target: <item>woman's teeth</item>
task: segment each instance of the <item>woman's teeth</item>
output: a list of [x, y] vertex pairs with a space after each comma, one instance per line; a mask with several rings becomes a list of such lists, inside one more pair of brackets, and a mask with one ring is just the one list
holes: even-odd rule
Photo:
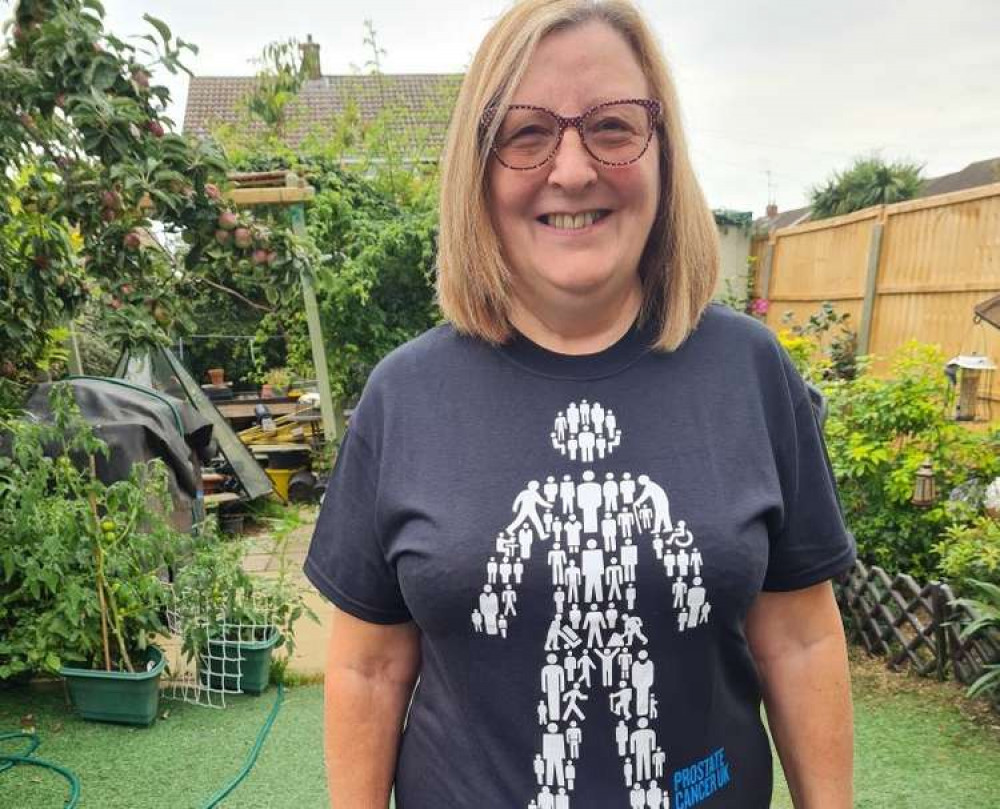
[[557, 213], [558, 214], [550, 214], [542, 217], [543, 221], [550, 226], [559, 229], [580, 229], [588, 226], [592, 224], [605, 216], [608, 213], [604, 211], [589, 211], [574, 215]]

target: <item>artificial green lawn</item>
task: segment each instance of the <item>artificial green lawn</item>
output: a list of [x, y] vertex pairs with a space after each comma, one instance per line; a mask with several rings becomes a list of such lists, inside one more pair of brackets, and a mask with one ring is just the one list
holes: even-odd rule
[[[65, 708], [61, 690], [0, 691], [0, 732], [18, 729], [21, 715], [34, 712], [43, 743], [37, 755], [73, 769], [83, 781], [82, 809], [198, 809], [239, 770], [271, 707], [276, 691], [272, 688], [262, 696], [235, 698], [228, 709], [219, 711], [164, 700], [161, 705], [170, 715], [147, 730], [79, 722]], [[974, 723], [954, 706], [961, 700], [957, 688], [884, 672], [880, 664], [856, 655], [853, 666], [856, 719], [856, 808], [861, 809], [938, 809], [943, 806], [965, 809], [994, 809], [1000, 776], [1000, 720], [995, 715]], [[322, 688], [318, 684], [287, 689], [285, 703], [257, 764], [245, 782], [221, 805], [249, 809], [327, 809], [321, 748]], [[57, 809], [66, 795], [61, 778], [37, 769], [22, 767], [0, 774], [0, 808]], [[783, 783], [777, 771], [774, 809], [792, 809]]]

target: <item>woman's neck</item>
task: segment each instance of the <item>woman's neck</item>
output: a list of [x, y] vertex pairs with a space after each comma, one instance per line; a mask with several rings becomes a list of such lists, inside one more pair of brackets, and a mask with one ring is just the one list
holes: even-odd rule
[[598, 353], [618, 342], [629, 330], [635, 321], [641, 306], [641, 287], [637, 284], [626, 289], [619, 300], [582, 306], [571, 311], [562, 308], [539, 306], [537, 301], [529, 306], [516, 299], [511, 311], [510, 319], [515, 328], [531, 341], [553, 352], [574, 355]]

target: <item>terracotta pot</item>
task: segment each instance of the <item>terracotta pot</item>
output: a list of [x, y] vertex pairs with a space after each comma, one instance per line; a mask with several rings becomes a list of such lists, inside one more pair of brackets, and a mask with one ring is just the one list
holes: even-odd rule
[[215, 386], [223, 386], [225, 379], [225, 373], [223, 368], [214, 368], [207, 371], [211, 384]]

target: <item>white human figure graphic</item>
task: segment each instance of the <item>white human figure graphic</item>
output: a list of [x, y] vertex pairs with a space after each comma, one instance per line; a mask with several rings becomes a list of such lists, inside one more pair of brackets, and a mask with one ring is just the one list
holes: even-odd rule
[[666, 759], [666, 754], [659, 746], [654, 752], [652, 757], [655, 777], [659, 779], [663, 778]]
[[690, 558], [690, 563], [695, 576], [701, 576], [701, 568], [703, 561], [702, 556], [698, 549], [699, 548], [694, 548], [691, 553]]
[[693, 541], [693, 534], [686, 528], [686, 524], [684, 520], [679, 520], [677, 525], [670, 535], [667, 540], [667, 544], [672, 544], [679, 548], [685, 548], [691, 545]]
[[581, 543], [582, 524], [574, 516], [572, 521], [565, 523], [566, 540], [568, 549], [574, 553], [579, 551]]
[[617, 539], [617, 523], [611, 512], [606, 512], [604, 518], [601, 522], [601, 532], [604, 542], [604, 551], [614, 554], [617, 550], [616, 537]]
[[579, 431], [580, 421], [580, 412], [577, 404], [574, 402], [568, 406], [566, 413], [569, 428], [571, 433], [575, 434]]
[[551, 512], [545, 516], [551, 520], [551, 525], [550, 527], [556, 542], [562, 542], [563, 522], [558, 517], [552, 518]]
[[624, 573], [622, 568], [617, 562], [616, 558], [612, 557], [611, 562], [606, 568], [605, 577], [607, 588], [607, 599], [613, 598], [618, 600], [622, 600], [621, 585], [624, 579]]
[[650, 782], [650, 786], [646, 791], [646, 800], [644, 806], [648, 809], [660, 809], [663, 795], [663, 792], [658, 785], [655, 779]]
[[564, 475], [562, 480], [559, 485], [559, 494], [562, 506], [562, 513], [565, 515], [570, 515], [574, 513], [575, 499], [575, 485], [569, 475]]
[[585, 533], [592, 534], [598, 531], [598, 515], [602, 501], [602, 494], [601, 485], [593, 481], [595, 476], [593, 471], [588, 470], [583, 473], [583, 481], [576, 489], [577, 504], [583, 510], [583, 529]]
[[674, 576], [674, 571], [676, 563], [676, 556], [672, 549], [668, 548], [663, 555], [663, 562], [667, 577], [672, 579]]
[[566, 553], [561, 548], [560, 543], [555, 543], [548, 554], [548, 562], [552, 570], [552, 585], [562, 585], [565, 583], [564, 574], [564, 568], [566, 561]]
[[579, 720], [583, 721], [586, 718], [579, 706], [579, 702], [586, 701], [590, 698], [581, 692], [578, 684], [577, 684], [563, 695], [563, 702], [567, 704], [563, 712], [562, 719], [567, 720], [571, 714], [575, 714]]
[[638, 720], [638, 729], [631, 734], [629, 745], [629, 749], [635, 758], [635, 777], [637, 781], [651, 778], [652, 754], [656, 746], [656, 736], [654, 731], [648, 727], [648, 719], [643, 717]]
[[624, 581], [633, 583], [636, 579], [636, 570], [638, 563], [638, 547], [632, 543], [631, 539], [626, 539], [620, 550], [621, 561], [624, 571]]
[[666, 531], [672, 531], [673, 527], [670, 519], [669, 506], [669, 501], [663, 488], [651, 480], [648, 475], [643, 474], [638, 477], [638, 484], [643, 486], [643, 490], [633, 504], [634, 510], [649, 500], [654, 512], [654, 523], [652, 529], [655, 533]]
[[581, 569], [577, 567], [575, 559], [571, 559], [568, 566], [564, 572], [564, 579], [567, 590], [567, 597], [570, 602], [579, 602], [579, 587], [582, 577]]
[[515, 499], [512, 510], [516, 512], [515, 518], [507, 527], [507, 532], [511, 533], [524, 522], [530, 521], [541, 538], [545, 538], [547, 535], [538, 512], [539, 507], [548, 511], [552, 507], [539, 493], [539, 481], [531, 480], [527, 486]]
[[558, 724], [551, 722], [546, 727], [546, 732], [543, 737], [542, 756], [546, 765], [545, 779], [547, 783], [552, 784], [554, 778], [560, 787], [565, 784], [564, 766], [566, 757], [565, 737], [558, 729]]
[[566, 431], [568, 427], [568, 423], [565, 415], [560, 411], [557, 416], [555, 421], [556, 435], [559, 441], [564, 442]]
[[555, 480], [555, 476], [548, 476], [543, 487], [543, 495], [549, 503], [554, 503], [558, 492], [558, 485]]
[[499, 606], [497, 597], [490, 584], [486, 584], [479, 598], [479, 610], [485, 620], [487, 634], [493, 635], [498, 634], [498, 631], [496, 619], [499, 612]]
[[636, 713], [644, 717], [650, 713], [650, 702], [651, 690], [654, 679], [654, 664], [648, 658], [647, 650], [641, 650], [636, 661], [631, 665], [631, 683], [636, 691]]
[[502, 593], [502, 598], [504, 605], [504, 610], [503, 615], [517, 615], [515, 605], [517, 598], [517, 594], [509, 584], [508, 584]]
[[685, 602], [684, 601], [687, 590], [687, 586], [682, 579], [678, 577], [672, 586], [672, 592], [674, 596], [673, 606], [674, 608], [683, 607]]
[[633, 535], [633, 530], [637, 519], [633, 511], [628, 510], [621, 510], [617, 518], [622, 537], [630, 539]]
[[554, 654], [549, 654], [546, 658], [547, 664], [543, 667], [541, 675], [542, 691], [547, 699], [546, 707], [550, 718], [554, 718], [559, 716], [563, 688], [565, 687], [566, 681], [564, 670], [558, 663], [558, 657]]
[[590, 648], [597, 648], [603, 646], [601, 630], [606, 628], [606, 620], [603, 612], [599, 611], [597, 604], [591, 604], [590, 610], [585, 616], [583, 620], [583, 627], [588, 633], [586, 645]]
[[571, 759], [578, 759], [580, 755], [580, 745], [582, 741], [582, 731], [579, 727], [577, 722], [573, 720], [570, 725], [565, 734], [567, 743], [569, 746], [569, 751]]
[[686, 578], [688, 574], [690, 556], [686, 550], [683, 547], [677, 554], [677, 562], [679, 574], [682, 577]]
[[613, 601], [604, 612], [607, 622], [608, 628], [613, 630], [617, 621], [618, 612]]
[[591, 686], [591, 674], [597, 666], [590, 657], [588, 652], [584, 652], [578, 661], [578, 666], [579, 676], [578, 681], [582, 683], [589, 689]]
[[587, 550], [582, 552], [582, 574], [584, 582], [584, 599], [589, 602], [593, 600], [603, 601], [604, 559], [603, 551], [597, 547], [597, 541], [592, 539], [587, 541]]
[[616, 512], [618, 508], [619, 486], [612, 473], [610, 472], [605, 475], [605, 481], [602, 486], [602, 491], [604, 498], [604, 507], [606, 511]]
[[595, 402], [590, 409], [590, 419], [594, 430], [597, 434], [601, 434], [604, 426], [605, 411], [600, 402]]
[[[505, 638], [519, 626], [527, 611], [517, 596], [533, 551], [550, 569], [544, 580], [552, 586], [551, 616], [544, 642], [545, 661], [539, 673], [538, 743], [530, 763], [539, 791], [523, 798], [526, 809], [582, 809], [572, 803], [584, 724], [594, 711], [608, 711], [614, 720], [614, 751], [622, 762], [623, 795], [641, 809], [669, 808], [669, 796], [662, 785], [667, 763], [666, 752], [657, 745], [656, 671], [639, 606], [647, 604], [636, 588], [641, 564], [663, 565], [665, 586], [670, 590], [678, 631], [686, 634], [707, 623], [711, 605], [701, 577], [704, 561], [684, 520], [672, 523], [667, 490], [645, 472], [617, 472], [594, 458], [610, 458], [623, 439], [616, 413], [597, 401], [572, 402], [555, 416], [550, 435], [552, 446], [560, 452], [562, 464], [575, 460], [587, 466], [578, 474], [538, 474], [515, 495], [511, 509], [515, 519], [496, 536], [494, 556], [487, 555], [486, 582], [471, 613], [474, 636]], [[607, 697], [591, 700], [593, 689], [601, 689]], [[653, 592], [648, 610], [660, 596]], [[643, 542], [649, 542], [651, 550], [639, 550]]]

